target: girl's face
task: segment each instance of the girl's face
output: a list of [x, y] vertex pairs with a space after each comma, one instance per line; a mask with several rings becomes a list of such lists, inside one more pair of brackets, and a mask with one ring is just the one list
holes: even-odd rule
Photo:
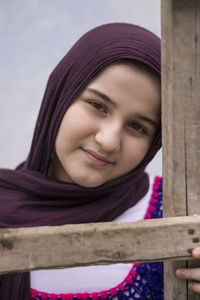
[[59, 180], [67, 182], [73, 182], [85, 187], [95, 187], [126, 174], [138, 166], [147, 153], [155, 134], [158, 125], [160, 121], [160, 82], [152, 76], [126, 64], [113, 64], [104, 69], [94, 80], [90, 82], [80, 95], [69, 108], [66, 112], [60, 126], [55, 143], [55, 154], [50, 169], [49, 175]]

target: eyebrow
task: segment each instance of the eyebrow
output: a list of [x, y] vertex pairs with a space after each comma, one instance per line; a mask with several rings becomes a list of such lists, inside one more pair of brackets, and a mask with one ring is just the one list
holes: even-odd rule
[[103, 99], [108, 103], [115, 107], [118, 105], [113, 101], [113, 100], [103, 93], [95, 89], [91, 88], [87, 88], [86, 90], [95, 94]]
[[[94, 94], [100, 97], [106, 101], [108, 103], [115, 107], [117, 107], [117, 105], [113, 100], [103, 93], [95, 89], [91, 88], [87, 88], [86, 91], [92, 92]], [[141, 120], [149, 123], [155, 127], [157, 127], [159, 123], [154, 120], [146, 116], [141, 115], [137, 115], [136, 117]]]
[[136, 116], [141, 120], [142, 120], [149, 123], [155, 127], [158, 127], [159, 124], [157, 124], [159, 123], [154, 120], [148, 117], [141, 115]]

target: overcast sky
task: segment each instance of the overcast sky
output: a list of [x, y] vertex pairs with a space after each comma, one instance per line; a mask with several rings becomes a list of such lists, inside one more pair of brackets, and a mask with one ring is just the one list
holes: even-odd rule
[[[60, 60], [79, 37], [87, 31], [98, 25], [113, 22], [127, 22], [139, 25], [147, 28], [160, 36], [160, 0], [87, 0], [9, 0], [0, 0], [0, 38], [1, 49], [0, 64], [0, 137], [0, 167], [13, 168], [26, 158], [29, 150], [36, 120], [43, 94], [49, 74]], [[161, 174], [161, 151], [148, 170], [153, 175]]]

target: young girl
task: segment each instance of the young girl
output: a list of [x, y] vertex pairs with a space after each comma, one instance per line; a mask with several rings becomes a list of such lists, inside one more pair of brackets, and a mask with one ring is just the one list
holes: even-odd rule
[[[89, 32], [79, 40], [57, 66], [50, 76], [36, 125], [30, 153], [26, 161], [14, 171], [8, 170], [0, 170], [0, 227], [23, 227], [113, 221], [123, 222], [134, 221], [141, 219], [162, 217], [161, 209], [162, 181], [160, 177], [150, 180], [144, 169], [161, 147], [160, 103], [160, 40], [152, 33], [140, 27], [129, 24], [118, 23], [100, 26]], [[56, 270], [34, 271], [27, 273], [0, 275], [0, 300], [53, 299], [163, 299], [163, 286], [162, 263], [149, 263], [147, 264], [119, 264], [107, 266], [93, 266]], [[199, 280], [197, 275], [194, 280]]]

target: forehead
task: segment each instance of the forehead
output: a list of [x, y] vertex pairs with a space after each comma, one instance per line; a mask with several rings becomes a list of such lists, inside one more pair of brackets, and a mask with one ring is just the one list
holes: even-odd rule
[[160, 80], [147, 72], [139, 69], [133, 65], [125, 64], [114, 64], [110, 65], [105, 68], [88, 84], [87, 88], [91, 89], [95, 89], [103, 93], [111, 99], [117, 104], [125, 105], [131, 108], [138, 110], [146, 110], [150, 111], [154, 114], [158, 114], [160, 111]]

